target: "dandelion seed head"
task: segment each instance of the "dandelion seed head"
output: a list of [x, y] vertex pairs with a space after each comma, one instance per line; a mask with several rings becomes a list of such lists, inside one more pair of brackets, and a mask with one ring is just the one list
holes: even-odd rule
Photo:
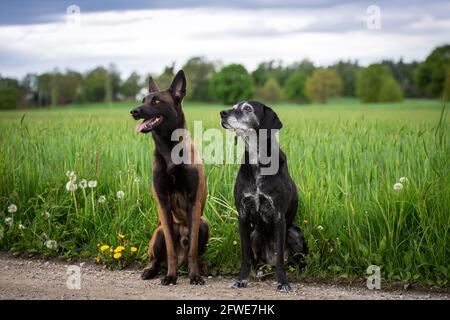
[[395, 184], [394, 185], [393, 187], [395, 191], [399, 191], [403, 189], [403, 184], [399, 182]]
[[12, 204], [8, 206], [8, 213], [15, 213], [17, 210], [17, 206], [14, 204]]
[[19, 224], [19, 226], [18, 226], [20, 230], [25, 230], [26, 228], [23, 224]]
[[88, 183], [89, 188], [96, 188], [97, 184], [97, 181], [95, 180], [90, 180]]
[[78, 187], [77, 184], [73, 181], [72, 180], [66, 183], [66, 190], [70, 192], [70, 191], [74, 191], [77, 190]]
[[14, 225], [13, 224], [13, 218], [9, 217], [6, 217], [5, 220], [5, 225], [10, 226]]
[[237, 241], [233, 241], [233, 245], [237, 245]]
[[47, 248], [54, 250], [57, 248], [57, 241], [55, 240], [46, 240], [48, 241], [44, 241], [46, 242], [44, 243]]
[[408, 182], [408, 178], [406, 177], [401, 177], [399, 180], [400, 183], [404, 183]]
[[106, 201], [106, 197], [103, 195], [99, 197], [98, 200], [99, 203], [105, 203]]
[[85, 189], [87, 186], [87, 180], [85, 179], [83, 179], [79, 182], [78, 186], [83, 189]]
[[321, 231], [324, 229], [323, 226], [319, 225], [318, 224], [317, 228], [320, 232]]
[[121, 189], [119, 192], [118, 190], [116, 194], [117, 198], [122, 199], [125, 195], [125, 194]]

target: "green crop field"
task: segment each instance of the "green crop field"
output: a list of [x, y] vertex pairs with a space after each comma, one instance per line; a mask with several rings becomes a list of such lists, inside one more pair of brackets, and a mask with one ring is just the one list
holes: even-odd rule
[[[361, 105], [355, 100], [340, 99], [325, 105], [281, 105], [274, 108], [285, 125], [280, 133], [281, 146], [287, 155], [290, 172], [299, 190], [298, 223], [305, 232], [310, 248], [307, 270], [302, 274], [295, 266], [290, 266], [290, 276], [355, 279], [365, 277], [368, 265], [379, 265], [385, 282], [397, 281], [448, 287], [450, 279], [450, 168], [449, 164], [450, 154], [448, 116], [442, 113], [442, 103], [438, 101], [407, 100], [399, 104], [377, 104]], [[134, 254], [138, 261], [146, 261], [148, 241], [157, 221], [155, 203], [150, 192], [153, 143], [150, 136], [134, 133], [135, 122], [128, 113], [133, 104], [120, 103], [110, 106], [99, 104], [40, 110], [0, 112], [0, 249], [66, 257], [96, 257], [99, 251], [98, 244], [117, 244], [117, 234], [121, 233], [139, 250]], [[206, 257], [212, 273], [237, 273], [240, 263], [240, 254], [236, 212], [232, 192], [238, 165], [205, 164], [209, 196], [204, 214], [208, 218], [212, 232]], [[218, 113], [222, 106], [186, 103], [184, 107], [189, 128], [195, 120], [203, 120], [203, 128], [220, 128]], [[78, 184], [83, 179], [98, 181], [96, 187], [66, 191], [67, 170], [75, 171]], [[400, 177], [406, 177], [400, 190], [393, 190]], [[49, 240], [56, 240], [57, 246], [47, 246]], [[123, 191], [125, 197], [117, 198], [117, 191]], [[104, 195], [106, 202], [97, 201]]]

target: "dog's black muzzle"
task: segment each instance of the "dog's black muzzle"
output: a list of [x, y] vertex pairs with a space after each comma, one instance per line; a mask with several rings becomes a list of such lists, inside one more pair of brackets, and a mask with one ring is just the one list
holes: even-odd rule
[[143, 112], [141, 108], [142, 107], [138, 107], [133, 109], [130, 111], [130, 113], [135, 120], [141, 119], [144, 118]]

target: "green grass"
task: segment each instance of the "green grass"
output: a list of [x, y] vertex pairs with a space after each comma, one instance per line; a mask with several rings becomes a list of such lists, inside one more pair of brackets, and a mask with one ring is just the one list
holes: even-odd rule
[[[284, 125], [280, 135], [281, 145], [288, 157], [289, 170], [298, 187], [300, 200], [298, 222], [305, 232], [311, 250], [305, 277], [345, 278], [364, 277], [366, 268], [373, 263], [380, 266], [384, 280], [431, 285], [448, 286], [450, 278], [449, 253], [450, 202], [448, 116], [441, 117], [441, 101], [407, 100], [399, 104], [374, 104], [362, 105], [352, 99], [338, 99], [326, 105], [282, 105], [275, 108]], [[148, 241], [156, 223], [155, 203], [150, 193], [153, 143], [149, 135], [137, 135], [134, 131], [135, 122], [128, 115], [131, 104], [120, 103], [110, 106], [99, 104], [30, 111], [0, 112], [0, 249], [41, 253], [49, 255], [95, 257], [98, 251], [97, 243], [115, 243], [117, 233], [121, 232], [138, 248], [138, 259], [146, 260]], [[206, 256], [214, 272], [237, 272], [240, 262], [239, 239], [237, 229], [237, 213], [234, 209], [232, 192], [238, 165], [205, 165], [209, 194], [205, 211], [212, 233]], [[203, 120], [203, 128], [219, 128], [218, 113], [222, 106], [202, 104], [185, 104], [188, 126], [192, 128], [193, 120]], [[65, 189], [67, 170], [75, 170], [79, 181], [84, 178], [97, 180], [98, 184], [91, 194], [91, 189], [78, 190], [72, 194]], [[44, 243], [48, 238], [59, 242], [57, 251], [46, 248]], [[394, 191], [393, 186], [402, 177], [409, 178], [401, 191]], [[18, 205], [17, 212], [10, 214], [7, 209], [11, 203]], [[101, 205], [96, 201], [101, 194], [106, 196], [107, 202]], [[6, 217], [12, 217], [15, 223], [8, 227], [4, 222]], [[116, 199], [118, 189], [125, 192], [124, 199]], [[290, 273], [298, 276], [295, 266]], [[43, 212], [50, 212], [50, 217], [46, 218]], [[18, 224], [26, 226], [22, 231]]]

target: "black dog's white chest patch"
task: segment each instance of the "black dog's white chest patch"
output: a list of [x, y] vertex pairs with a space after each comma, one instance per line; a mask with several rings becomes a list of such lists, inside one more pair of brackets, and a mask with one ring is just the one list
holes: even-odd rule
[[262, 190], [263, 178], [259, 173], [256, 177], [255, 183], [250, 186], [244, 191], [243, 195], [242, 202], [246, 210], [246, 214], [256, 214], [260, 216], [264, 222], [268, 223], [274, 219], [279, 213], [275, 209], [274, 202], [272, 196], [268, 194]]

